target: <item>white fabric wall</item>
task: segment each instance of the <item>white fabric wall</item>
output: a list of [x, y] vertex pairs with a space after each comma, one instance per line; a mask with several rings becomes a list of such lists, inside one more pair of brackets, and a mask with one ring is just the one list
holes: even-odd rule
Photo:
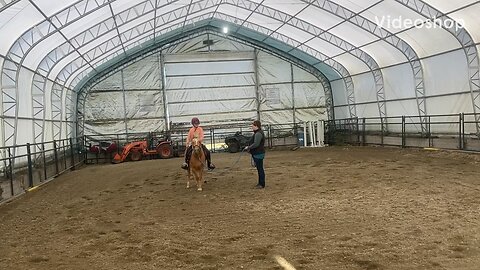
[[[34, 142], [33, 119], [32, 86], [32, 81], [34, 77], [34, 73], [33, 71], [22, 66], [19, 70], [18, 79], [18, 99], [17, 97], [18, 104], [16, 108], [18, 115], [18, 119], [16, 143], [19, 145]], [[40, 122], [45, 113], [45, 122], [43, 127], [44, 137], [44, 141], [53, 141], [52, 112], [51, 91], [53, 84], [52, 80], [47, 80], [45, 86], [46, 91], [43, 100], [43, 111], [34, 117]], [[72, 109], [72, 105], [66, 97], [67, 91], [69, 89], [64, 89], [62, 100], [63, 104], [62, 105], [63, 115], [62, 119], [56, 119], [57, 122], [61, 122], [60, 126], [62, 130], [61, 139], [66, 138], [67, 134], [71, 133], [72, 124], [68, 125], [65, 120], [67, 107]], [[4, 60], [3, 56], [0, 56], [0, 67]], [[14, 111], [13, 110], [7, 115], [14, 117]], [[35, 104], [35, 106], [39, 106], [39, 104]], [[41, 142], [38, 139], [37, 142]]]
[[[170, 118], [174, 123], [181, 122], [194, 116], [201, 116], [202, 123], [206, 124], [249, 121], [256, 110], [255, 91], [254, 53], [250, 52], [208, 53], [191, 53], [187, 55], [180, 54], [166, 55], [165, 60], [167, 101]], [[235, 111], [235, 115], [228, 114]], [[245, 115], [251, 116], [245, 119]]]
[[[215, 42], [209, 46], [202, 43], [208, 36], [204, 35], [163, 50], [165, 67], [165, 89], [169, 118], [174, 123], [189, 123], [192, 116], [198, 116], [204, 125], [216, 125], [228, 123], [244, 123], [257, 119], [256, 81], [258, 77], [258, 94], [260, 101], [260, 119], [267, 124], [288, 124], [300, 121], [326, 119], [324, 88], [316, 77], [293, 65], [293, 82], [290, 63], [263, 52], [257, 52], [257, 74], [255, 74], [255, 53], [252, 47], [215, 36], [208, 37]], [[164, 111], [159, 52], [123, 68], [123, 86], [122, 82], [122, 71], [117, 72], [93, 86], [85, 100], [85, 134], [101, 134], [124, 133], [126, 125], [128, 132], [160, 131], [166, 127]], [[293, 107], [295, 98], [296, 111], [294, 120]], [[124, 95], [126, 99], [126, 108], [123, 104]]]
[[154, 54], [130, 65], [104, 79], [94, 86], [85, 99], [85, 108], [84, 112], [85, 126], [85, 134], [102, 134], [131, 133], [163, 130], [165, 127], [164, 112], [160, 65], [159, 54]]
[[[424, 70], [424, 77], [427, 113], [429, 115], [472, 113], [473, 109], [470, 93], [468, 71], [465, 53], [461, 50], [451, 52], [421, 59]], [[387, 116], [393, 117], [400, 116], [418, 116], [418, 109], [414, 89], [414, 80], [412, 70], [409, 64], [401, 64], [382, 69], [384, 78]], [[355, 99], [358, 117], [379, 117], [379, 112], [376, 100], [376, 90], [372, 73], [363, 73], [352, 76], [355, 87]], [[332, 82], [336, 119], [350, 118], [344, 88], [341, 80]], [[445, 126], [437, 132], [457, 132], [457, 126]], [[411, 131], [421, 131], [420, 126], [416, 125], [410, 125]], [[400, 131], [401, 127], [393, 125], [389, 127], [390, 131]], [[474, 125], [466, 126], [466, 132], [474, 132]], [[418, 120], [407, 119], [407, 123]]]
[[[288, 62], [263, 52], [258, 52], [258, 59], [259, 94], [260, 106], [260, 114], [262, 121], [272, 124], [283, 124], [320, 119], [325, 120], [327, 117], [325, 111], [325, 95], [323, 85], [312, 75], [297, 67], [293, 66]], [[294, 117], [294, 106], [295, 108], [295, 120]]]

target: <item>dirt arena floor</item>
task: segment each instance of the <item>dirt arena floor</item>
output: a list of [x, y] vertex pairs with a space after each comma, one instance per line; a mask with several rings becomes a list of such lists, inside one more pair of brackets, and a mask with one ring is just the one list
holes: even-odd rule
[[282, 269], [274, 259], [275, 254], [281, 256], [299, 269], [480, 269], [480, 155], [445, 152], [380, 148], [331, 147], [322, 149], [302, 149], [295, 151], [273, 151], [266, 154], [267, 189], [261, 190], [252, 189], [256, 182], [256, 170], [251, 167], [249, 157], [244, 154], [236, 167], [230, 168], [240, 154], [213, 154], [218, 169], [206, 175], [207, 182], [202, 193], [194, 188], [186, 189], [186, 173], [180, 169], [181, 159], [130, 162], [117, 165], [91, 165], [62, 176], [13, 202], [0, 206], [0, 269], [267, 269]]

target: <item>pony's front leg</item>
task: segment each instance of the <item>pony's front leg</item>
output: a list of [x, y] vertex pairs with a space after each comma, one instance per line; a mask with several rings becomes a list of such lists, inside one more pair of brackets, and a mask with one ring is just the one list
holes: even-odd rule
[[203, 175], [203, 174], [201, 170], [197, 172], [196, 172], [195, 176], [197, 185], [197, 191], [202, 191]]
[[186, 187], [187, 189], [190, 188], [190, 180], [193, 180], [191, 179], [192, 177], [192, 173], [190, 167], [188, 170], [187, 181], [187, 185]]
[[202, 190], [203, 178], [203, 169], [197, 174], [199, 174], [198, 176], [199, 180], [198, 178], [198, 183], [200, 187], [197, 189], [201, 191]]

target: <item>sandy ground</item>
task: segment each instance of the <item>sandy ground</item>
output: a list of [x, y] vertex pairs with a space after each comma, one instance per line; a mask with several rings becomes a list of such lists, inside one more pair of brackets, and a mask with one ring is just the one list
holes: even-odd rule
[[194, 188], [186, 189], [186, 173], [179, 169], [182, 159], [140, 161], [113, 165], [91, 165], [63, 176], [9, 204], [0, 206], [0, 269], [281, 269], [273, 257], [279, 254], [298, 269], [479, 269], [480, 258], [480, 156], [459, 153], [377, 148], [331, 147], [332, 148], [268, 152], [266, 161], [267, 189], [257, 190], [252, 188], [256, 183], [256, 172], [245, 154], [236, 167], [230, 168], [240, 154], [213, 154], [218, 170], [206, 174], [207, 183], [202, 193]]

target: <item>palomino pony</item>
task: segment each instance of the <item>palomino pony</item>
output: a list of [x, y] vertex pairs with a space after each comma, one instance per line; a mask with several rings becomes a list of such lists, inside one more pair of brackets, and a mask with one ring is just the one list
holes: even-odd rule
[[187, 184], [187, 188], [191, 187], [190, 186], [190, 180], [192, 180], [192, 173], [195, 179], [198, 191], [202, 191], [203, 176], [206, 159], [205, 152], [204, 154], [203, 148], [198, 138], [194, 138], [192, 141], [193, 152], [189, 162], [188, 173]]

